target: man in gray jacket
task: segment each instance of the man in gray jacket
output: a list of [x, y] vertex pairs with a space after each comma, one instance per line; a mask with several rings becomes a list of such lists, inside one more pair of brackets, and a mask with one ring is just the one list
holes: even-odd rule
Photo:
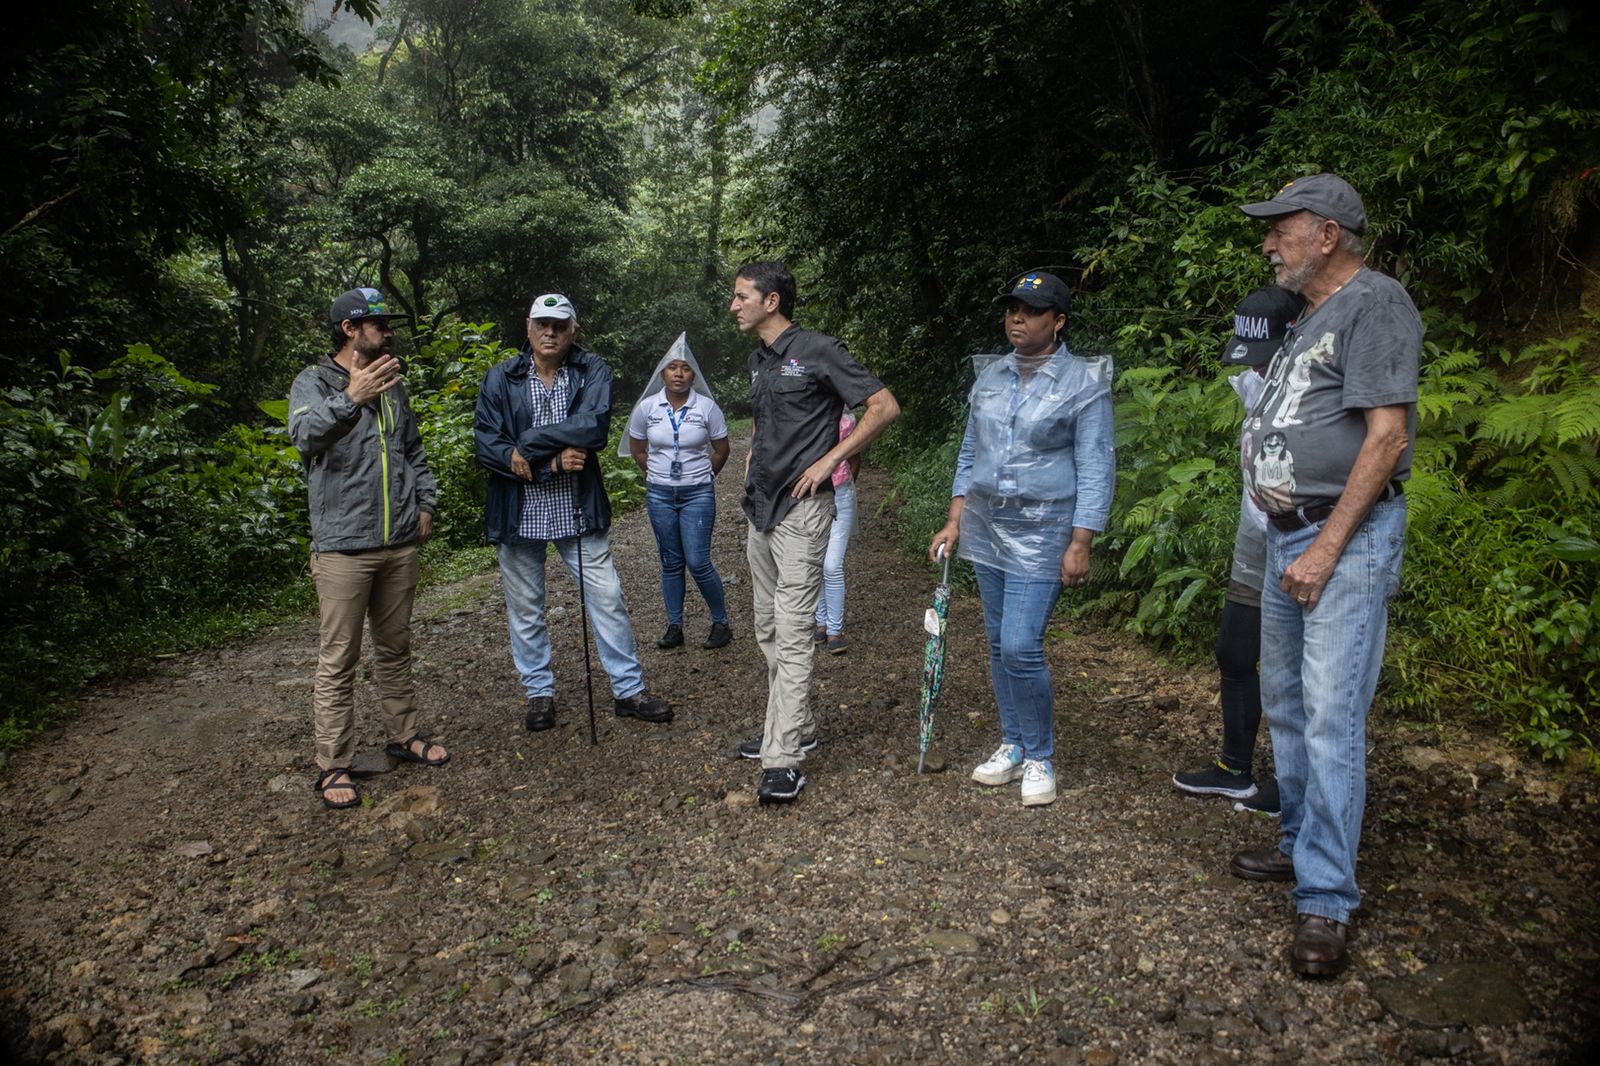
[[362, 799], [349, 770], [354, 752], [354, 674], [360, 660], [363, 619], [369, 617], [375, 648], [374, 674], [388, 721], [390, 757], [429, 766], [443, 765], [449, 754], [419, 734], [410, 656], [410, 619], [418, 572], [418, 547], [430, 537], [437, 492], [395, 359], [390, 316], [378, 289], [360, 288], [343, 293], [330, 308], [329, 323], [334, 351], [300, 373], [291, 387], [289, 429], [306, 471], [312, 529], [311, 567], [320, 604], [320, 647], [313, 699], [318, 791], [329, 808], [355, 807]]

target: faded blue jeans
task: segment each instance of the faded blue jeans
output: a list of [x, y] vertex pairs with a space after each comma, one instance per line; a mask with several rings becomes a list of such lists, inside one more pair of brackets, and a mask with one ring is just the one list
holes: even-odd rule
[[1264, 711], [1269, 721], [1281, 798], [1281, 851], [1293, 859], [1297, 884], [1293, 892], [1298, 912], [1346, 923], [1360, 902], [1355, 869], [1366, 795], [1366, 717], [1376, 688], [1386, 635], [1388, 601], [1398, 590], [1407, 502], [1401, 497], [1378, 503], [1351, 538], [1317, 604], [1308, 612], [1280, 588], [1284, 570], [1314, 542], [1321, 524], [1287, 534], [1269, 527], [1266, 579], [1262, 595], [1261, 690]]
[[1051, 760], [1054, 746], [1053, 685], [1042, 647], [1045, 631], [1062, 588], [1059, 578], [1032, 577], [1009, 573], [993, 567], [975, 564], [990, 652], [991, 676], [1002, 729], [1002, 743], [1019, 745], [1026, 759]]
[[667, 623], [682, 626], [686, 587], [685, 568], [692, 575], [706, 603], [713, 622], [728, 623], [723, 584], [711, 560], [711, 541], [715, 523], [716, 505], [713, 482], [682, 486], [650, 484], [646, 496], [647, 513], [658, 545], [661, 567], [661, 583]]
[[[579, 537], [569, 537], [554, 541], [518, 541], [496, 545], [508, 616], [513, 659], [527, 696], [554, 696], [554, 678], [545, 607], [547, 545], [553, 543], [563, 562], [576, 581]], [[582, 535], [584, 594], [600, 661], [608, 676], [614, 697], [622, 700], [644, 691], [643, 675], [619, 577], [611, 557], [608, 531]], [[582, 623], [574, 618], [568, 626]]]
[[844, 557], [856, 524], [857, 508], [857, 496], [855, 483], [853, 479], [834, 489], [835, 515], [823, 564], [823, 584], [814, 622], [832, 636], [839, 634], [843, 629], [845, 596]]

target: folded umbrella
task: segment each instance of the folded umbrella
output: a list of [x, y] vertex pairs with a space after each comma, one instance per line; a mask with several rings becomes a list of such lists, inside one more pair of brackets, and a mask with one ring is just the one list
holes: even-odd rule
[[928, 635], [925, 646], [922, 690], [919, 706], [919, 774], [923, 772], [926, 755], [934, 733], [934, 717], [944, 677], [946, 643], [945, 632], [950, 594], [949, 577], [950, 560], [947, 546], [940, 545], [939, 554], [943, 559], [943, 575], [934, 592], [933, 603], [924, 616], [924, 628]]

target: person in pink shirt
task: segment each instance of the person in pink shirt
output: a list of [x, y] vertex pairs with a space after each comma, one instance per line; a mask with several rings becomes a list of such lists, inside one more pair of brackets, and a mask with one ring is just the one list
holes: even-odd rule
[[[844, 556], [856, 523], [857, 501], [855, 478], [859, 471], [860, 457], [858, 453], [838, 465], [832, 473], [836, 514], [824, 560], [822, 593], [816, 609], [814, 643], [825, 644], [830, 654], [844, 654], [849, 647], [842, 634], [845, 601]], [[839, 440], [847, 438], [856, 426], [856, 420], [847, 409], [840, 418]]]

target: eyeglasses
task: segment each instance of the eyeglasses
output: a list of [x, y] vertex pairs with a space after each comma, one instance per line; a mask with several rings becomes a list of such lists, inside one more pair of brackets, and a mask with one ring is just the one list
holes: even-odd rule
[[572, 327], [572, 319], [534, 318], [530, 320], [532, 325], [535, 329], [557, 333], [565, 332]]

